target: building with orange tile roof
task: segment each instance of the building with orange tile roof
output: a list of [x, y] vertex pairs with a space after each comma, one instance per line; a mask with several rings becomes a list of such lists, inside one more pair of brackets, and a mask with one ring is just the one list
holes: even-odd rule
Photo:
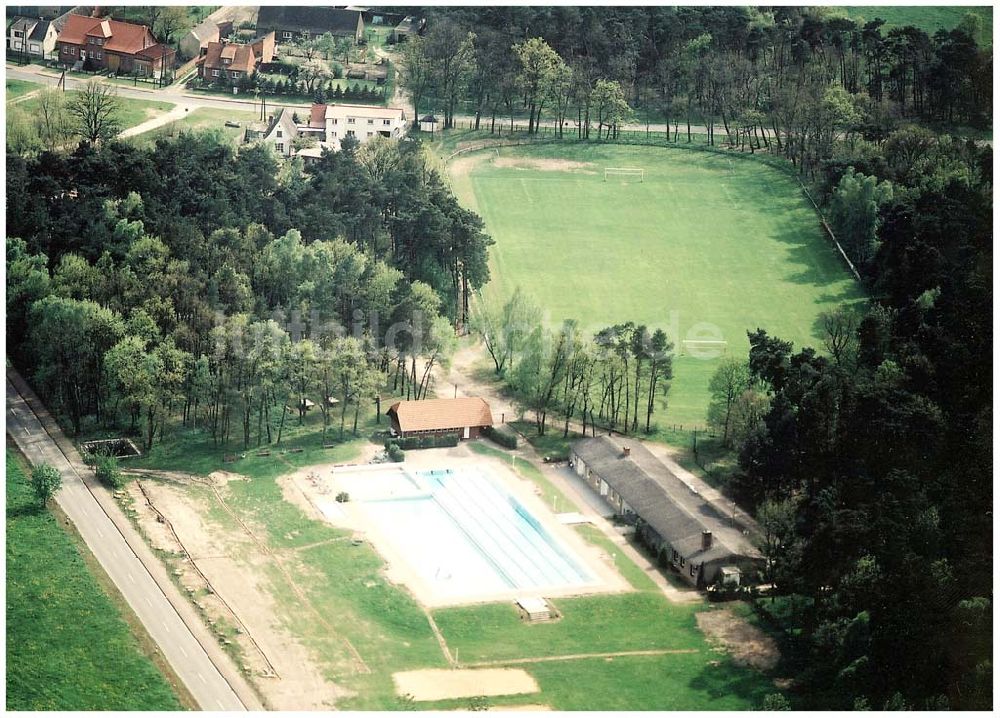
[[107, 70], [116, 74], [136, 74], [142, 76], [159, 77], [172, 66], [176, 51], [168, 46], [158, 43], [148, 27], [106, 18], [97, 18], [70, 13], [56, 40], [59, 61], [68, 67], [80, 63], [84, 70]]

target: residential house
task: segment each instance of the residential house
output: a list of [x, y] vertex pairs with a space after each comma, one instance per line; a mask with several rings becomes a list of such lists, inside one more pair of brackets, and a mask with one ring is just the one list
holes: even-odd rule
[[197, 62], [197, 73], [199, 77], [212, 82], [234, 86], [251, 77], [261, 63], [268, 63], [273, 59], [275, 35], [271, 32], [250, 44], [210, 42]]
[[158, 43], [147, 26], [113, 20], [70, 14], [57, 38], [58, 60], [66, 66], [78, 66], [88, 70], [106, 70], [118, 74], [136, 74], [144, 76], [160, 77], [172, 67], [176, 53], [172, 48]]
[[489, 405], [484, 399], [477, 397], [465, 397], [449, 399], [429, 399], [414, 401], [400, 401], [393, 404], [387, 412], [392, 430], [401, 437], [436, 434], [458, 434], [462, 439], [478, 438], [483, 428], [492, 426], [493, 420]]
[[339, 151], [343, 138], [350, 136], [363, 143], [376, 136], [399, 138], [404, 134], [407, 126], [405, 111], [400, 108], [341, 104], [313, 104], [308, 125], [299, 129], [304, 134], [312, 134], [320, 143]]
[[753, 578], [762, 557], [750, 539], [760, 530], [752, 519], [706, 498], [676, 475], [641, 443], [616, 437], [600, 436], [576, 441], [570, 449], [570, 466], [622, 519], [635, 524], [637, 537], [650, 548], [663, 565], [671, 566], [688, 582], [699, 587], [720, 583], [739, 583]]
[[260, 141], [272, 145], [277, 153], [287, 158], [294, 155], [293, 141], [299, 136], [297, 127], [294, 122], [293, 113], [286, 108], [279, 108], [275, 114], [270, 117], [266, 123], [254, 123], [247, 128], [244, 134], [244, 142]]
[[291, 43], [306, 39], [314, 39], [328, 33], [336, 37], [352, 37], [358, 43], [364, 38], [364, 20], [362, 11], [322, 6], [285, 6], [268, 5], [260, 7], [257, 20], [257, 36], [270, 32], [275, 32], [278, 44]]
[[17, 16], [10, 25], [7, 32], [7, 41], [8, 55], [42, 59], [50, 58], [55, 50], [58, 33], [54, 23], [40, 18]]
[[198, 57], [202, 54], [202, 50], [206, 49], [209, 43], [220, 42], [231, 34], [234, 25], [231, 21], [217, 22], [211, 19], [207, 19], [190, 30], [179, 42], [180, 56], [185, 60]]

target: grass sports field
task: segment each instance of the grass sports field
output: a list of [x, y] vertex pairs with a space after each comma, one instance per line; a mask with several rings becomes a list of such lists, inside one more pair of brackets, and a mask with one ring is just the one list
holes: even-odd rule
[[146, 656], [117, 609], [88, 568], [74, 542], [52, 513], [39, 507], [15, 453], [6, 453], [6, 709], [21, 711], [54, 710], [68, 711], [91, 710], [180, 710], [180, 706], [165, 679]]
[[916, 6], [856, 6], [837, 8], [833, 12], [841, 12], [854, 19], [869, 21], [879, 17], [886, 21], [885, 30], [908, 25], [913, 25], [932, 35], [939, 30], [952, 30], [961, 23], [966, 14], [974, 14], [979, 16], [983, 22], [981, 31], [975, 39], [979, 45], [987, 46], [992, 44], [992, 7], [982, 6], [941, 5], [937, 6], [924, 5]]
[[[614, 323], [631, 321], [661, 328], [680, 340], [718, 337], [728, 342], [727, 351], [744, 357], [749, 347], [745, 332], [759, 327], [796, 344], [818, 345], [816, 321], [819, 312], [862, 298], [861, 290], [842, 265], [793, 178], [752, 158], [680, 149], [590, 144], [555, 144], [468, 153], [451, 162], [450, 174], [460, 200], [480, 213], [497, 244], [491, 248], [492, 279], [484, 293], [486, 300], [502, 300], [519, 285], [557, 322], [573, 317], [590, 334]], [[655, 416], [659, 425], [704, 424], [709, 395], [708, 382], [719, 361], [680, 356], [675, 361], [675, 377], [668, 397], [669, 407]], [[644, 168], [644, 181], [617, 177], [604, 181], [606, 167]]]

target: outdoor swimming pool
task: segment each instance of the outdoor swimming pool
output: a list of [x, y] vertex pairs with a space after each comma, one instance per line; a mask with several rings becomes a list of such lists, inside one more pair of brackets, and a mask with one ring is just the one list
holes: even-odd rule
[[379, 472], [350, 481], [362, 493], [359, 497], [365, 514], [392, 548], [436, 595], [446, 598], [483, 596], [514, 590], [537, 593], [545, 589], [553, 590], [593, 584], [598, 580], [563, 542], [548, 529], [495, 478], [487, 473], [469, 467], [455, 470]]

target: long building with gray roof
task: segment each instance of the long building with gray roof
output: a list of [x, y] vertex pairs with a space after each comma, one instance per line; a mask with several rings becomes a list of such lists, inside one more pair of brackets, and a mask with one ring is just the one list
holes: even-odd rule
[[722, 582], [739, 582], [762, 558], [750, 539], [757, 527], [744, 520], [739, 523], [724, 514], [671, 471], [639, 442], [603, 436], [578, 440], [570, 450], [571, 467], [624, 518], [635, 522], [637, 535], [664, 563], [672, 566], [690, 583], [701, 586]]

